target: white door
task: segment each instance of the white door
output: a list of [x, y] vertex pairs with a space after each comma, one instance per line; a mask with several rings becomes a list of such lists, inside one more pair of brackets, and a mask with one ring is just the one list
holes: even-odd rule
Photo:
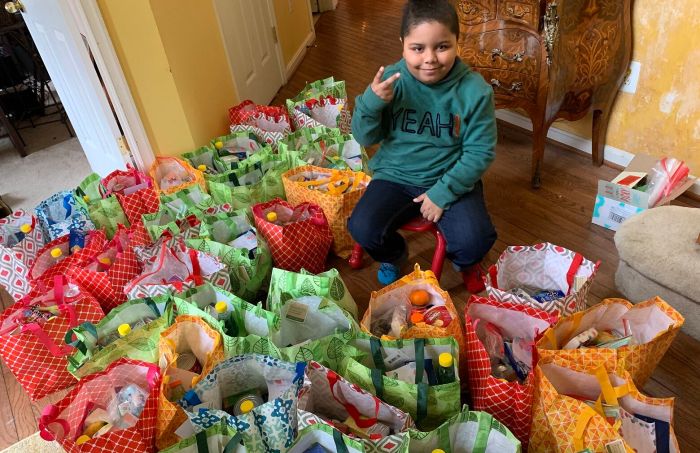
[[238, 95], [241, 100], [249, 99], [259, 104], [268, 104], [274, 97], [284, 82], [273, 17], [273, 8], [271, 0], [214, 0], [227, 55], [236, 86]]
[[124, 158], [120, 151], [118, 140], [122, 135], [109, 103], [105, 90], [99, 79], [85, 41], [80, 33], [68, 3], [64, 0], [21, 0], [24, 7], [22, 13], [25, 22], [72, 124], [92, 170], [104, 176], [114, 170], [126, 168]]

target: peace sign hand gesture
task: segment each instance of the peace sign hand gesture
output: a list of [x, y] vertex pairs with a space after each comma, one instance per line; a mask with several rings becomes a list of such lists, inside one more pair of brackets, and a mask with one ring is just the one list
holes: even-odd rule
[[374, 78], [371, 87], [374, 93], [385, 102], [388, 103], [393, 99], [394, 95], [394, 89], [393, 85], [396, 80], [400, 77], [399, 71], [383, 81], [381, 80], [385, 69], [382, 65]]

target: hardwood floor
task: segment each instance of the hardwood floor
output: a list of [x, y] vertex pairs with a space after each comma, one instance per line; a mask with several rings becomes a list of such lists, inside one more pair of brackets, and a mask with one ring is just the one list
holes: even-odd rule
[[[621, 297], [614, 284], [614, 275], [618, 260], [612, 232], [590, 223], [598, 179], [610, 179], [619, 172], [613, 168], [591, 166], [590, 158], [549, 144], [545, 153], [542, 188], [535, 190], [529, 186], [531, 139], [527, 134], [500, 124], [496, 161], [484, 177], [486, 200], [500, 238], [484, 260], [491, 265], [508, 245], [527, 244], [549, 241], [579, 252], [591, 260], [602, 260], [589, 295], [589, 306], [607, 297]], [[316, 25], [317, 40], [288, 84], [281, 89], [272, 104], [282, 104], [286, 98], [296, 95], [306, 83], [332, 75], [338, 80], [345, 80], [350, 101], [363, 91], [381, 65], [391, 64], [400, 58], [399, 29], [401, 0], [345, 0], [338, 3], [337, 10], [323, 14]], [[700, 451], [700, 343], [681, 332], [643, 390], [648, 395], [663, 397], [676, 396], [675, 427], [682, 451]], [[37, 430], [36, 419], [42, 407], [64, 395], [64, 391], [32, 404], [3, 363], [0, 379], [0, 450]], [[339, 269], [362, 312], [366, 307], [371, 291], [381, 288], [375, 279], [377, 264], [366, 261], [364, 269], [351, 270], [345, 261], [333, 257], [330, 264]], [[434, 246], [431, 235], [408, 234], [411, 259], [428, 269]], [[440, 283], [462, 310], [468, 296], [459, 275], [446, 265]], [[699, 207], [700, 203], [682, 197], [676, 204]], [[9, 296], [0, 292], [0, 299], [6, 308], [11, 302]]]

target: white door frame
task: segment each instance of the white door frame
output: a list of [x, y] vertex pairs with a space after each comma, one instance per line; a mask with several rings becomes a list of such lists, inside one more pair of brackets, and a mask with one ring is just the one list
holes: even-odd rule
[[72, 9], [80, 31], [85, 35], [96, 64], [124, 135], [128, 151], [123, 150], [122, 154], [127, 163], [132, 156], [135, 165], [146, 172], [155, 160], [155, 156], [120, 63], [113, 46], [96, 0], [70, 0], [70, 5]]

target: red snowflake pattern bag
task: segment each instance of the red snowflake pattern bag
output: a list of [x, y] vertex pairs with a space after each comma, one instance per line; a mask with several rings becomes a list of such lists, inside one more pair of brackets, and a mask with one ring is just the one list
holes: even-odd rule
[[151, 178], [142, 172], [128, 165], [126, 171], [118, 170], [111, 173], [101, 180], [101, 184], [105, 190], [105, 196], [115, 194], [129, 222], [133, 224], [141, 220], [141, 215], [159, 211], [160, 202], [158, 194]]

